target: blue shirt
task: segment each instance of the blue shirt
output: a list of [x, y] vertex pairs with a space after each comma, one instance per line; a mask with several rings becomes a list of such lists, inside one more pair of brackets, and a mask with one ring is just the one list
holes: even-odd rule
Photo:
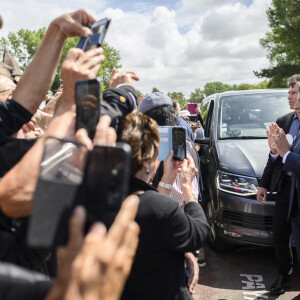
[[293, 139], [297, 134], [299, 129], [300, 121], [298, 118], [297, 114], [294, 111], [294, 114], [292, 122], [290, 127], [289, 134], [292, 135]]
[[178, 119], [177, 126], [186, 127], [186, 131], [188, 136], [190, 137], [193, 142], [194, 142], [194, 135], [192, 130], [188, 123], [183, 119], [182, 118], [178, 116]]

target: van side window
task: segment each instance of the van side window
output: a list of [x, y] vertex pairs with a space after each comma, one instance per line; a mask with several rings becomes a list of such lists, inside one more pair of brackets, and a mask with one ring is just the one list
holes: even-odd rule
[[203, 119], [205, 125], [206, 122], [209, 106], [211, 99], [212, 98], [207, 98], [203, 100], [202, 101], [200, 105], [200, 109], [201, 115]]

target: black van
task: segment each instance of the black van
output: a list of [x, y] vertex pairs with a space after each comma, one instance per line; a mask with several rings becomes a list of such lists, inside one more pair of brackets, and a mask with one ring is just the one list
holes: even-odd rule
[[287, 89], [268, 89], [262, 90], [231, 91], [212, 95], [204, 99], [201, 103], [200, 108], [205, 124], [204, 139], [197, 141], [201, 144], [200, 155], [202, 176], [204, 184], [203, 204], [211, 230], [209, 244], [213, 250], [220, 251], [226, 249], [230, 244], [252, 244], [266, 246], [273, 245], [272, 230], [275, 194], [268, 194], [266, 204], [261, 204], [256, 199], [256, 191], [268, 158], [269, 149], [266, 134], [266, 130], [271, 122], [275, 122], [278, 117], [290, 112], [287, 98], [288, 94]]

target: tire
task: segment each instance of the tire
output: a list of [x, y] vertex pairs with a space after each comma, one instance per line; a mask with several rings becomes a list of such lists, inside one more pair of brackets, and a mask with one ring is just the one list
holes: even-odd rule
[[210, 232], [208, 238], [208, 244], [210, 248], [216, 252], [221, 252], [232, 249], [233, 245], [230, 244], [223, 239], [219, 234], [217, 230], [216, 223], [216, 219], [214, 206], [213, 201], [209, 201], [206, 205], [205, 210], [207, 221], [210, 227]]

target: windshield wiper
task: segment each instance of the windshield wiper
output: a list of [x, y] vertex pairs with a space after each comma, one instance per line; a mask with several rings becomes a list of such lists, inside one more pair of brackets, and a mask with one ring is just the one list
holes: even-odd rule
[[232, 140], [239, 139], [267, 139], [267, 137], [250, 136], [231, 136], [233, 137], [229, 137], [219, 138], [219, 140], [223, 140], [234, 139]]

